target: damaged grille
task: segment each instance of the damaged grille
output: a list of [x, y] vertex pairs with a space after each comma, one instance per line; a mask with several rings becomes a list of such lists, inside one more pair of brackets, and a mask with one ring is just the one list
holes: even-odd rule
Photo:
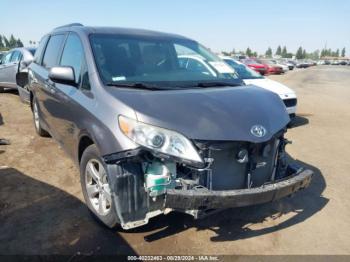
[[209, 189], [214, 190], [227, 190], [257, 187], [274, 180], [277, 167], [277, 160], [280, 147], [280, 139], [274, 138], [264, 143], [259, 143], [257, 144], [245, 142], [234, 142], [214, 144], [210, 144], [205, 151], [207, 158], [211, 159], [212, 163], [206, 172], [205, 177], [202, 181], [203, 185]]

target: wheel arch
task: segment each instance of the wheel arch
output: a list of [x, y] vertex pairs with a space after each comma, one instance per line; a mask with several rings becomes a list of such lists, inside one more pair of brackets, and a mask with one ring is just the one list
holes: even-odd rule
[[34, 96], [32, 91], [30, 91], [29, 93], [30, 105], [32, 111], [33, 109], [33, 102]]
[[79, 165], [83, 154], [83, 153], [87, 147], [93, 144], [95, 144], [98, 148], [98, 144], [96, 143], [95, 142], [91, 135], [85, 132], [83, 132], [79, 137], [79, 141], [77, 151], [77, 161]]

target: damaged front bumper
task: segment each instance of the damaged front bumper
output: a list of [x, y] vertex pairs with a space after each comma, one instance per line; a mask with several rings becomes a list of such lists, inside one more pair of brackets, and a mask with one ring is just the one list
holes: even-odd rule
[[139, 177], [132, 175], [136, 172], [135, 167], [131, 165], [125, 165], [122, 171], [118, 165], [108, 165], [109, 172], [123, 174], [119, 176], [114, 176], [111, 181], [116, 208], [118, 215], [119, 221], [123, 229], [129, 229], [141, 226], [147, 224], [152, 217], [172, 211], [178, 211], [190, 214], [196, 218], [208, 215], [211, 211], [223, 209], [247, 206], [266, 203], [274, 201], [293, 194], [296, 192], [309, 186], [312, 179], [313, 173], [311, 170], [288, 166], [288, 176], [282, 179], [257, 187], [243, 189], [227, 190], [210, 190], [206, 188], [186, 189], [172, 189], [168, 188], [164, 194], [152, 199], [142, 186], [143, 182]]
[[247, 206], [271, 202], [293, 194], [298, 191], [309, 186], [313, 174], [311, 170], [306, 169], [294, 162], [287, 161], [284, 147], [290, 142], [279, 135], [266, 142], [254, 144], [246, 142], [216, 143], [197, 143], [204, 157], [206, 164], [204, 168], [198, 168], [170, 158], [165, 159], [159, 155], [155, 156], [146, 151], [138, 150], [106, 156], [105, 157], [116, 210], [118, 214], [119, 221], [124, 230], [147, 224], [151, 217], [173, 211], [185, 212], [197, 218], [205, 216], [215, 210]]
[[228, 190], [220, 191], [215, 191], [203, 189], [182, 190], [170, 189], [167, 190], [165, 207], [168, 208], [183, 210], [197, 210], [216, 209], [240, 207], [271, 202], [292, 194], [301, 189], [308, 187], [311, 181], [313, 173], [311, 170], [304, 170], [300, 172], [280, 181], [264, 185], [260, 187], [247, 189]]

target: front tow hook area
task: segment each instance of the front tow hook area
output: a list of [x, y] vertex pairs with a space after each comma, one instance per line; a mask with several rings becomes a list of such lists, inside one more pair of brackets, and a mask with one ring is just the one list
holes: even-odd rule
[[229, 190], [222, 191], [200, 190], [193, 189], [191, 190], [168, 189], [167, 191], [165, 207], [174, 209], [187, 210], [209, 209], [230, 208], [247, 206], [271, 202], [293, 194], [297, 191], [308, 187], [312, 179], [313, 171], [309, 170], [304, 170], [296, 175], [292, 175], [285, 179], [269, 184], [264, 185], [260, 187], [247, 189]]

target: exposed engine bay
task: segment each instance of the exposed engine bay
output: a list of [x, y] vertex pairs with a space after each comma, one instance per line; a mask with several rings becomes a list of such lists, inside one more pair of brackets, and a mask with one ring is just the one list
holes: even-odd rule
[[196, 168], [179, 163], [172, 162], [167, 160], [163, 161], [159, 159], [155, 158], [143, 163], [144, 167], [145, 181], [145, 189], [149, 192], [150, 196], [157, 196], [166, 192], [166, 188], [172, 188], [186, 190], [190, 189], [225, 190], [239, 189], [257, 187], [262, 185], [268, 182], [272, 182], [283, 177], [286, 172], [287, 166], [285, 152], [285, 146], [288, 142], [285, 138], [274, 138], [267, 142], [258, 144], [243, 142], [195, 142], [205, 160], [206, 166], [202, 168]]

